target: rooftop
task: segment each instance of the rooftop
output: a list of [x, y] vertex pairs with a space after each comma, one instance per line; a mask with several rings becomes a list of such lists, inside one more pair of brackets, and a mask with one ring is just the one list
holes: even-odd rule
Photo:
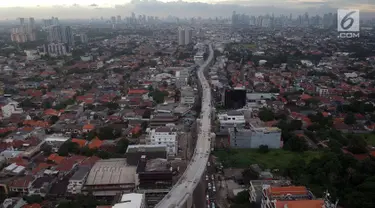
[[84, 166], [82, 167], [80, 167], [74, 174], [70, 179], [71, 180], [83, 180], [83, 178], [87, 175], [90, 170], [90, 167]]
[[129, 145], [127, 149], [127, 153], [142, 152], [155, 152], [166, 151], [166, 145]]
[[95, 185], [124, 184], [135, 183], [135, 175], [136, 167], [127, 166], [126, 159], [120, 158], [112, 158], [114, 159], [99, 160], [92, 168], [88, 176], [86, 181], [86, 185]]
[[112, 208], [136, 208], [141, 207], [142, 203], [144, 199], [144, 198], [143, 194], [129, 193], [131, 194], [126, 194], [122, 195], [121, 201], [113, 206]]
[[300, 207], [307, 208], [322, 208], [324, 204], [324, 200], [297, 200], [293, 201], [276, 201], [276, 207], [274, 208], [302, 208]]

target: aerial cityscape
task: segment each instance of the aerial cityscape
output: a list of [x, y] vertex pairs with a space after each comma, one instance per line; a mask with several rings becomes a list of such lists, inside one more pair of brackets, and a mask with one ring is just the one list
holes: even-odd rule
[[264, 1], [162, 1], [152, 0], [75, 2], [70, 0], [64, 3], [37, 0], [0, 3], [0, 208], [375, 208], [375, 3], [361, 0], [355, 3], [346, 0]]

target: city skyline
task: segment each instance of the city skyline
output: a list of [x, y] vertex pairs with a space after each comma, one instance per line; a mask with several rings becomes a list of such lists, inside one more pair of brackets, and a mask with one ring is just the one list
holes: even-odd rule
[[126, 1], [116, 0], [106, 4], [104, 0], [81, 1], [77, 5], [75, 0], [64, 1], [64, 5], [55, 5], [49, 4], [44, 0], [37, 0], [32, 3], [19, 0], [8, 3], [4, 2], [0, 3], [0, 19], [13, 19], [23, 15], [32, 16], [38, 19], [50, 16], [58, 16], [61, 18], [67, 18], [71, 19], [78, 18], [109, 17], [115, 15], [126, 15], [132, 12], [152, 15], [161, 17], [170, 15], [181, 17], [189, 17], [198, 16], [207, 17], [222, 16], [229, 17], [232, 11], [236, 10], [241, 13], [252, 14], [257, 15], [270, 13], [279, 14], [290, 14], [288, 13], [299, 14], [308, 11], [312, 14], [321, 14], [331, 12], [339, 8], [343, 8], [360, 9], [363, 14], [370, 17], [375, 17], [375, 2], [373, 3], [363, 0], [358, 1], [354, 4], [347, 0], [290, 0], [286, 1], [275, 0], [266, 3], [259, 0], [243, 1], [239, 0], [233, 1], [225, 1], [221, 0], [211, 1], [173, 1], [167, 0], [159, 1], [155, 0], [141, 1], [140, 0]]

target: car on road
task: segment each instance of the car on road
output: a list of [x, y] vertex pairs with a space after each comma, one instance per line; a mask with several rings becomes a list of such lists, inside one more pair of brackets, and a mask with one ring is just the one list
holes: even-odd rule
[[208, 183], [208, 188], [210, 191], [211, 187], [211, 183]]
[[210, 162], [209, 163], [208, 161], [207, 166], [210, 167]]
[[206, 198], [208, 202], [209, 200], [209, 195], [207, 193]]
[[209, 179], [208, 175], [206, 175], [206, 181], [210, 180]]
[[211, 178], [213, 182], [215, 179], [214, 175], [211, 175]]
[[212, 188], [213, 192], [216, 192], [216, 188], [214, 184]]
[[213, 201], [211, 204], [211, 208], [215, 208], [215, 203]]

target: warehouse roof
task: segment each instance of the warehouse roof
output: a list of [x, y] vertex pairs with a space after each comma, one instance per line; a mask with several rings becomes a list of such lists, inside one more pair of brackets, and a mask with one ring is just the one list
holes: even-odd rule
[[114, 159], [98, 160], [92, 168], [88, 176], [86, 181], [86, 185], [99, 185], [120, 184], [128, 184], [135, 183], [135, 175], [136, 167], [131, 166], [127, 166], [126, 159], [120, 158], [112, 158]]

